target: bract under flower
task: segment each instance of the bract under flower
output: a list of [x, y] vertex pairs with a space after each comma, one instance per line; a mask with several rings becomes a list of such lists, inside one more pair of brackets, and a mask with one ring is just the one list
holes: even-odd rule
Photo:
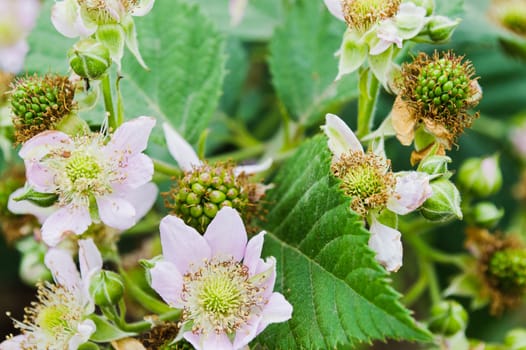
[[51, 271], [55, 281], [55, 285], [48, 283], [39, 286], [38, 295], [39, 301], [26, 308], [26, 314], [23, 322], [15, 321], [15, 327], [21, 330], [22, 334], [0, 343], [0, 349], [28, 349], [45, 350], [53, 348], [60, 349], [76, 350], [81, 344], [85, 343], [96, 330], [95, 323], [87, 317], [94, 311], [94, 304], [88, 292], [89, 283], [92, 276], [102, 269], [102, 258], [92, 240], [79, 240], [79, 249], [80, 274], [68, 252], [56, 248], [50, 249], [46, 255], [45, 261], [47, 266]]
[[265, 232], [255, 235], [247, 244], [247, 237], [244, 225], [238, 213], [229, 207], [222, 208], [209, 226], [203, 236], [176, 217], [168, 216], [163, 219], [160, 226], [163, 257], [150, 271], [153, 289], [172, 307], [183, 309], [183, 329], [190, 329], [182, 334], [196, 349], [203, 350], [241, 349], [259, 334], [270, 323], [283, 322], [291, 318], [292, 307], [281, 294], [273, 291], [275, 280], [275, 260], [272, 256], [266, 260], [260, 259]]
[[[150, 158], [142, 153], [146, 148], [149, 135], [155, 123], [155, 119], [148, 117], [141, 117], [120, 125], [107, 144], [103, 144], [103, 135], [99, 134], [88, 135], [72, 138], [62, 132], [50, 131], [39, 134], [24, 144], [19, 154], [25, 160], [27, 183], [32, 189], [44, 193], [56, 193], [59, 198], [52, 214], [45, 218], [42, 229], [43, 240], [49, 245], [54, 246], [69, 232], [81, 235], [92, 222], [100, 220], [105, 224], [116, 229], [124, 230], [134, 225], [137, 219], [146, 211], [146, 201], [150, 208], [157, 193], [157, 189], [149, 183], [153, 175], [153, 164]], [[21, 204], [31, 213], [31, 207]]]

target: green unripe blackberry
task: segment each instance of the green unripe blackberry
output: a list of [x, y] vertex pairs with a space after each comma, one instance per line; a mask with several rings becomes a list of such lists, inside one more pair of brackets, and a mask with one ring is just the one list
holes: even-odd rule
[[10, 94], [10, 102], [13, 115], [13, 123], [15, 127], [16, 143], [22, 143], [39, 133], [48, 130], [55, 129], [55, 125], [73, 110], [74, 87], [67, 77], [51, 74], [42, 77], [36, 75], [18, 79], [13, 85]]
[[489, 261], [487, 273], [489, 277], [494, 283], [497, 288], [506, 293], [511, 294], [523, 294], [526, 290], [526, 250], [522, 249], [516, 249], [512, 248], [495, 252], [492, 256]]
[[447, 337], [451, 336], [465, 329], [467, 325], [468, 315], [464, 308], [458, 303], [454, 301], [443, 301], [434, 305], [431, 310], [431, 318], [428, 327], [434, 333], [443, 335]]
[[236, 176], [234, 172], [234, 166], [230, 163], [219, 163], [214, 165], [206, 164], [191, 171], [185, 173], [184, 177], [179, 180], [176, 185], [166, 196], [166, 206], [174, 210], [175, 214], [180, 217], [189, 225], [197, 229], [199, 232], [204, 233], [208, 225], [222, 207], [227, 206], [231, 207], [243, 214], [249, 203], [250, 185], [247, 181], [247, 176], [243, 174]]
[[91, 277], [89, 292], [92, 297], [96, 305], [103, 306], [109, 306], [117, 304], [122, 297], [124, 292], [124, 283], [121, 276], [113, 271], [102, 270]]

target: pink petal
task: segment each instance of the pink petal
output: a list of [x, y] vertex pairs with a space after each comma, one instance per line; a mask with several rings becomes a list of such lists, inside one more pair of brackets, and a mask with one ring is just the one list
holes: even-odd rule
[[199, 234], [196, 230], [188, 226], [179, 218], [175, 216], [167, 216], [161, 220], [160, 227], [160, 232], [164, 258], [177, 266], [178, 271], [184, 274], [190, 270], [191, 265], [201, 265], [204, 259], [211, 259], [211, 249], [204, 237]]
[[138, 4], [131, 12], [132, 16], [143, 16], [149, 13], [151, 10], [153, 6], [155, 1], [153, 0], [140, 0]]
[[91, 238], [87, 239], [81, 240], [78, 241], [79, 247], [79, 258], [80, 272], [83, 280], [89, 282], [90, 277], [101, 270], [103, 265], [103, 261], [100, 253], [97, 247]]
[[166, 303], [172, 307], [178, 308], [182, 308], [183, 304], [180, 297], [183, 287], [183, 277], [175, 265], [168, 261], [165, 260], [157, 262], [153, 268], [149, 270], [151, 278], [151, 286], [162, 298]]
[[260, 322], [262, 318], [260, 314], [253, 314], [244, 325], [237, 329], [234, 340], [233, 347], [235, 349], [242, 349], [252, 341], [256, 337], [257, 333], [258, 327], [257, 327]]
[[247, 174], [247, 175], [259, 173], [269, 169], [271, 167], [272, 163], [273, 162], [271, 158], [267, 158], [266, 160], [261, 163], [252, 165], [241, 166], [237, 166], [234, 170], [235, 177], [236, 176], [238, 176], [243, 173]]
[[328, 146], [336, 158], [340, 158], [342, 154], [347, 153], [351, 150], [354, 151], [359, 151], [363, 152], [363, 148], [356, 136], [343, 120], [333, 114], [326, 114], [326, 123], [322, 128], [328, 138]]
[[129, 186], [133, 188], [136, 188], [145, 184], [150, 181], [151, 181], [154, 171], [153, 161], [147, 155], [140, 153], [134, 154], [130, 157], [125, 157], [119, 161], [119, 169], [118, 182]]
[[23, 69], [25, 57], [28, 51], [29, 51], [29, 47], [26, 41], [23, 39], [15, 43], [15, 44], [8, 47], [0, 47], [0, 69], [6, 72], [14, 73], [18, 73]]
[[342, 1], [340, 0], [324, 0], [324, 2], [326, 6], [332, 15], [339, 19], [343, 21], [345, 20], [342, 7]]
[[136, 212], [132, 204], [125, 199], [116, 195], [109, 195], [101, 197], [96, 197], [99, 215], [102, 222], [111, 227], [122, 230], [132, 227], [136, 222]]
[[234, 26], [238, 25], [241, 21], [244, 15], [248, 2], [248, 0], [230, 0], [229, 3], [229, 11], [231, 19], [231, 25]]
[[8, 208], [12, 213], [17, 214], [30, 214], [36, 216], [39, 222], [43, 223], [46, 219], [49, 216], [58, 209], [54, 206], [45, 208], [32, 203], [32, 202], [25, 200], [20, 201], [16, 201], [13, 199], [19, 197], [26, 192], [26, 188], [19, 188], [12, 193], [9, 197], [8, 202]]
[[234, 350], [233, 345], [226, 334], [224, 333], [217, 334], [213, 332], [207, 335], [197, 335], [190, 332], [185, 332], [183, 336], [189, 342], [193, 345], [196, 350]]
[[403, 248], [401, 241], [401, 236], [400, 232], [392, 228], [379, 223], [377, 220], [373, 219], [373, 223], [370, 228], [371, 235], [368, 243], [370, 249], [377, 253], [375, 259], [389, 271], [396, 272], [402, 265]]
[[32, 187], [35, 191], [43, 193], [54, 193], [56, 190], [55, 179], [57, 175], [55, 171], [52, 169], [42, 165], [41, 163], [33, 162], [26, 162], [26, 175], [27, 181], [30, 187]]
[[92, 34], [96, 31], [97, 27], [96, 25], [84, 23], [80, 15], [80, 8], [76, 1], [69, 0], [57, 1], [52, 9], [51, 16], [51, 21], [58, 32], [67, 37], [72, 38], [80, 36], [86, 37]]
[[410, 171], [412, 172], [405, 172], [398, 176], [396, 180], [395, 195], [390, 198], [387, 204], [388, 209], [400, 215], [404, 215], [417, 209], [432, 195], [432, 188], [429, 183], [429, 175], [422, 172]]
[[72, 139], [65, 133], [57, 131], [45, 131], [35, 136], [26, 142], [24, 144], [19, 152], [19, 156], [26, 161], [35, 162], [39, 160], [49, 153], [50, 151], [59, 147], [66, 147], [66, 145], [73, 145]]
[[59, 209], [47, 218], [42, 227], [42, 237], [45, 243], [51, 246], [54, 246], [62, 240], [64, 236], [71, 232], [73, 232], [78, 235], [84, 233], [92, 222], [88, 208], [84, 207], [75, 207], [71, 205]]
[[148, 139], [153, 128], [156, 122], [155, 118], [142, 116], [124, 123], [116, 130], [106, 148], [104, 151], [109, 155], [114, 153], [121, 154], [124, 152], [129, 152], [129, 154], [136, 154], [144, 151], [147, 147]]
[[0, 350], [18, 350], [22, 349], [22, 346], [26, 339], [28, 335], [26, 334], [21, 334], [6, 340], [0, 343]]
[[229, 207], [223, 207], [216, 215], [207, 228], [204, 237], [212, 250], [212, 256], [233, 256], [236, 261], [241, 261], [241, 260], [245, 254], [245, 250], [247, 243], [247, 234], [242, 220], [239, 214], [236, 210]]
[[52, 248], [45, 254], [45, 264], [50, 269], [56, 283], [61, 285], [71, 291], [78, 291], [81, 285], [81, 278], [76, 266], [69, 252], [56, 248]]
[[123, 196], [124, 199], [130, 203], [135, 209], [135, 218], [138, 222], [143, 216], [147, 214], [154, 204], [157, 198], [158, 190], [157, 186], [153, 183], [149, 182], [142, 186], [135, 189], [126, 191]]
[[261, 254], [263, 246], [264, 240], [265, 231], [262, 231], [257, 235], [250, 239], [250, 240], [246, 246], [245, 254], [243, 260], [243, 264], [249, 268], [249, 272], [250, 276], [252, 276], [257, 273], [257, 268], [261, 260]]
[[276, 323], [284, 322], [290, 319], [292, 316], [293, 307], [285, 298], [281, 293], [274, 292], [263, 310], [263, 316], [258, 326], [257, 334], [261, 333], [269, 324]]
[[203, 163], [199, 159], [196, 153], [189, 143], [173, 128], [167, 123], [163, 123], [163, 128], [168, 149], [170, 153], [174, 158], [177, 162], [180, 168], [184, 171], [191, 171], [195, 167], [199, 166]]

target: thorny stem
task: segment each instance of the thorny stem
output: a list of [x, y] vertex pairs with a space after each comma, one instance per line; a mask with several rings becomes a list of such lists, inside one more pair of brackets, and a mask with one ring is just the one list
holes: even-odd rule
[[358, 126], [356, 134], [359, 139], [365, 136], [371, 132], [374, 110], [379, 90], [379, 81], [371, 71], [367, 68], [359, 68], [359, 89], [360, 93], [358, 101]]
[[118, 123], [117, 116], [115, 115], [115, 111], [113, 101], [110, 78], [108, 74], [104, 74], [104, 75], [101, 81], [101, 84], [105, 107], [107, 114], [108, 119], [108, 123], [110, 130], [115, 131], [119, 124]]

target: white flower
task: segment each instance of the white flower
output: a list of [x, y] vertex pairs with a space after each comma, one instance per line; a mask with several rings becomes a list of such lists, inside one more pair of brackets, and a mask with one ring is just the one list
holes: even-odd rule
[[245, 227], [238, 213], [233, 208], [225, 207], [218, 212], [203, 236], [176, 216], [168, 216], [163, 219], [160, 227], [163, 258], [150, 270], [153, 288], [170, 306], [183, 309], [183, 337], [199, 350], [235, 350], [242, 349], [271, 323], [283, 322], [291, 318], [292, 307], [282, 294], [273, 291], [276, 277], [276, 262], [274, 258], [261, 259], [264, 236], [264, 231], [255, 236], [248, 242]]
[[15, 320], [15, 327], [19, 329], [22, 334], [7, 340], [0, 344], [0, 349], [4, 350], [15, 349], [33, 349], [37, 350], [60, 349], [75, 350], [89, 339], [96, 329], [95, 323], [87, 317], [94, 312], [94, 304], [88, 292], [89, 285], [91, 277], [102, 269], [102, 259], [98, 250], [91, 239], [79, 241], [79, 252], [80, 274], [68, 252], [56, 248], [50, 249], [46, 255], [45, 262], [47, 266], [51, 271], [56, 284], [45, 283], [39, 286], [38, 293], [38, 300], [25, 310], [26, 314], [23, 322]]
[[26, 41], [27, 36], [34, 26], [40, 10], [40, 2], [37, 0], [0, 0], [0, 70], [13, 73], [17, 73], [21, 71], [23, 67], [25, 55], [28, 53], [29, 47]]
[[349, 127], [338, 116], [331, 114], [326, 115], [326, 124], [322, 127], [328, 138], [328, 145], [333, 154], [332, 168], [336, 176], [340, 178], [343, 191], [352, 198], [351, 208], [365, 217], [372, 217], [372, 222], [370, 227], [371, 237], [369, 245], [377, 254], [377, 260], [390, 271], [396, 271], [401, 266], [402, 248], [400, 240], [400, 233], [396, 230], [380, 224], [375, 217], [384, 207], [399, 215], [404, 215], [417, 209], [432, 195], [432, 189], [429, 183], [429, 174], [414, 171], [393, 173], [389, 169], [389, 164], [384, 155], [378, 155], [370, 152], [365, 153], [359, 141]]
[[[37, 192], [58, 194], [58, 203], [50, 208], [51, 214], [40, 209], [35, 210], [35, 206], [26, 201], [14, 202], [15, 194], [10, 195], [9, 209], [15, 212], [35, 214], [43, 221], [42, 234], [43, 239], [48, 245], [53, 246], [60, 242], [65, 234], [73, 232], [79, 235], [85, 232], [91, 223], [100, 219], [106, 225], [121, 230], [129, 229], [153, 204], [157, 194], [157, 187], [150, 182], [153, 175], [153, 162], [149, 157], [142, 153], [146, 148], [149, 135], [155, 123], [155, 119], [148, 117], [141, 117], [121, 125], [115, 132], [108, 143], [104, 145], [103, 134], [97, 134], [81, 136], [72, 138], [60, 131], [49, 131], [41, 133], [26, 142], [20, 152], [20, 156], [25, 160], [27, 184]], [[94, 208], [98, 214], [93, 218]]]

